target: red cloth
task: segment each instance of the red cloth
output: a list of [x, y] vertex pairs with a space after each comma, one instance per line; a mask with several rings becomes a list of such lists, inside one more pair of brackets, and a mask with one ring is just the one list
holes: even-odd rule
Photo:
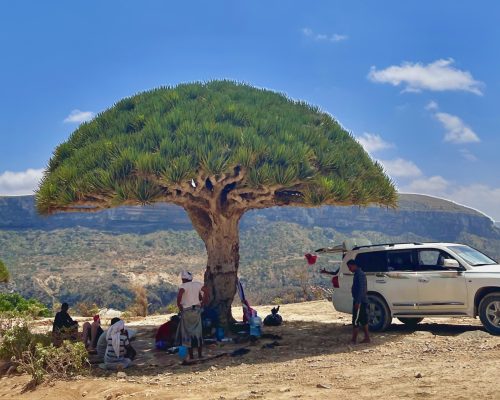
[[249, 305], [248, 301], [244, 300], [242, 303], [243, 311], [243, 322], [249, 322], [250, 318], [256, 316], [257, 314], [256, 310], [255, 310]]
[[305, 253], [305, 258], [306, 258], [309, 265], [311, 265], [315, 264], [318, 256], [317, 255], [313, 255], [309, 253], [307, 253], [306, 255]]
[[170, 341], [176, 334], [177, 327], [175, 325], [175, 330], [173, 325], [176, 324], [171, 321], [168, 321], [160, 326], [156, 334], [155, 339], [157, 341], [163, 340], [164, 341]]

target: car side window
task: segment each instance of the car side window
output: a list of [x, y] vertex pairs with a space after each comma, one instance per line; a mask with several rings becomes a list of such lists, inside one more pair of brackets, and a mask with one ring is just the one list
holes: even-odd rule
[[359, 265], [364, 272], [387, 272], [387, 258], [386, 251], [378, 251], [374, 252], [358, 253], [355, 260], [357, 265]]
[[387, 256], [388, 271], [400, 271], [411, 272], [415, 271], [414, 252], [411, 250], [397, 250], [393, 251], [388, 251]]
[[444, 261], [446, 259], [454, 259], [450, 255], [438, 249], [424, 249], [418, 250], [419, 270], [422, 271], [442, 271], [447, 269], [443, 267]]

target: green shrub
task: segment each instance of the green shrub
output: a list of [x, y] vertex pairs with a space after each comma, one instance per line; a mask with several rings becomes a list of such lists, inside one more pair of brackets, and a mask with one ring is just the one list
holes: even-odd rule
[[43, 381], [58, 378], [64, 378], [86, 373], [89, 369], [88, 354], [83, 343], [79, 342], [73, 343], [65, 340], [60, 347], [55, 347], [51, 342], [51, 336], [47, 334], [37, 334], [31, 332], [25, 319], [25, 321], [13, 326], [4, 332], [1, 338], [0, 345], [0, 359], [16, 363], [20, 372], [24, 372], [30, 374], [32, 378], [30, 385], [37, 385]]
[[90, 365], [87, 356], [88, 354], [83, 343], [64, 341], [60, 347], [54, 347], [51, 343], [50, 345], [36, 344], [34, 348], [24, 352], [21, 357], [15, 360], [19, 365], [18, 369], [22, 372], [30, 374], [32, 378], [31, 384], [36, 385], [41, 384], [44, 380], [61, 379], [88, 373]]
[[47, 307], [38, 301], [34, 299], [26, 299], [20, 295], [16, 293], [10, 294], [0, 294], [0, 312], [15, 312], [27, 315], [33, 317], [47, 317], [51, 316], [51, 314]]
[[126, 311], [132, 316], [136, 316], [145, 317], [148, 315], [148, 307], [149, 305], [147, 297], [147, 292], [145, 288], [138, 284], [132, 287], [132, 291], [135, 295], [134, 303], [130, 305]]
[[99, 314], [99, 308], [96, 303], [81, 302], [76, 305], [76, 308], [80, 316], [87, 317], [92, 317], [97, 314]]
[[270, 302], [273, 304], [278, 305], [282, 305], [283, 303], [283, 299], [280, 297], [276, 297]]
[[176, 302], [172, 302], [166, 306], [166, 310], [168, 314], [173, 313], [175, 314], [179, 312], [179, 310]]
[[7, 268], [2, 260], [0, 260], [0, 283], [5, 283], [9, 282], [10, 276], [9, 272]]
[[38, 345], [46, 346], [50, 344], [51, 340], [50, 336], [43, 334], [33, 334], [30, 330], [26, 322], [22, 322], [18, 325], [15, 325], [5, 331], [2, 336], [0, 344], [0, 359], [6, 360], [17, 359], [21, 358], [23, 354], [28, 351], [31, 351]]

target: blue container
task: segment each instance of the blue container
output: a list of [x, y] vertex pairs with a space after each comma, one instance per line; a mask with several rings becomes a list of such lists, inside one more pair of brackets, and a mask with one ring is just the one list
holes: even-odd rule
[[188, 348], [185, 346], [180, 346], [179, 349], [178, 354], [180, 359], [183, 360], [187, 358], [188, 356]]
[[216, 338], [219, 342], [220, 341], [224, 338], [224, 328], [222, 327], [217, 327], [216, 332]]
[[261, 336], [261, 332], [262, 320], [260, 317], [256, 316], [250, 318], [249, 322], [250, 332], [250, 336], [252, 336], [258, 338]]

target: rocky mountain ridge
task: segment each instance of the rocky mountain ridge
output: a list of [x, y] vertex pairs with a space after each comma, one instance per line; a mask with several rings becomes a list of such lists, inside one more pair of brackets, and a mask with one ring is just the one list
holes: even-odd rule
[[[180, 269], [188, 269], [202, 279], [206, 257], [203, 243], [192, 227], [184, 211], [180, 208], [165, 204], [143, 207], [123, 207], [95, 213], [65, 213], [42, 218], [36, 214], [33, 196], [0, 198], [0, 257], [8, 267], [19, 291], [25, 296], [37, 298], [49, 305], [64, 301], [74, 304], [83, 302], [125, 309], [133, 299], [133, 287], [138, 284], [147, 288], [152, 311], [162, 309], [174, 301]], [[311, 292], [312, 287], [328, 289], [331, 283], [318, 273], [319, 268], [308, 268], [304, 260], [304, 254], [317, 248], [340, 243], [347, 238], [364, 237], [375, 243], [414, 241], [443, 241], [470, 244], [494, 258], [500, 259], [500, 229], [484, 214], [448, 201], [427, 196], [401, 194], [398, 209], [371, 207], [270, 208], [246, 213], [241, 222], [239, 275], [253, 304], [291, 302], [314, 298], [317, 294]], [[321, 267], [328, 267], [329, 257], [321, 257]]]
[[[261, 223], [284, 221], [296, 223], [302, 226], [330, 227], [345, 233], [353, 231], [378, 231], [394, 236], [410, 233], [443, 241], [455, 239], [463, 232], [489, 238], [500, 238], [500, 229], [489, 217], [477, 211], [449, 201], [428, 196], [412, 194], [400, 194], [398, 208], [393, 210], [379, 207], [333, 207], [329, 206], [314, 208], [281, 207], [246, 212], [240, 224], [243, 230]], [[33, 196], [20, 196], [18, 197], [0, 197], [0, 230], [50, 230], [68, 228], [77, 226], [109, 232], [141, 234], [164, 230], [191, 230], [192, 226], [183, 208], [163, 203], [141, 207], [122, 207], [94, 213], [62, 213], [47, 217], [41, 217], [36, 213]]]

